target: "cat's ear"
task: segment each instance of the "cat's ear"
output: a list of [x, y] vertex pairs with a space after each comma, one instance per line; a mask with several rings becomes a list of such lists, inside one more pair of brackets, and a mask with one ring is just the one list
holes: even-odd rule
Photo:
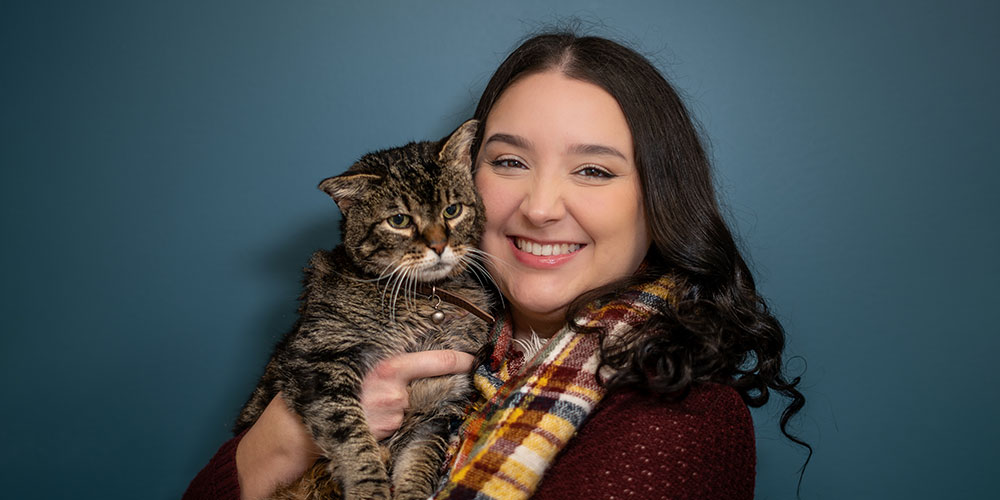
[[347, 172], [338, 176], [331, 177], [321, 181], [318, 187], [329, 195], [336, 203], [343, 214], [350, 206], [359, 199], [361, 195], [375, 183], [381, 180], [382, 176], [366, 173], [355, 173]]
[[472, 160], [471, 155], [471, 147], [474, 140], [478, 126], [478, 121], [474, 119], [470, 119], [457, 128], [446, 140], [439, 154], [438, 161], [445, 165], [454, 165], [471, 169]]

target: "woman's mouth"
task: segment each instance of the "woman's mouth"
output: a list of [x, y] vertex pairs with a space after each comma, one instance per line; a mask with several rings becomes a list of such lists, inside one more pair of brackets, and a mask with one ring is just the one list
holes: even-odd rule
[[540, 269], [548, 269], [557, 268], [575, 257], [585, 245], [574, 243], [542, 243], [518, 237], [509, 237], [508, 239], [512, 247], [515, 258], [521, 263], [529, 267]]
[[517, 248], [522, 251], [537, 256], [555, 256], [574, 253], [580, 249], [583, 245], [577, 244], [560, 243], [548, 244], [543, 244], [520, 238], [514, 237], [514, 243]]

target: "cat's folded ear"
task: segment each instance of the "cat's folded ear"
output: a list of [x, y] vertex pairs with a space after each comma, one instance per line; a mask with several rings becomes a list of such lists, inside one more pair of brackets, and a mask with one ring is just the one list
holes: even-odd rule
[[471, 153], [471, 147], [474, 140], [478, 126], [478, 121], [474, 119], [470, 119], [457, 128], [446, 140], [439, 153], [438, 161], [445, 165], [453, 165], [471, 169], [472, 162]]
[[340, 209], [342, 213], [345, 213], [349, 206], [360, 199], [361, 195], [374, 184], [382, 180], [382, 176], [368, 173], [357, 173], [348, 171], [343, 174], [325, 179], [321, 181], [318, 187], [332, 197]]

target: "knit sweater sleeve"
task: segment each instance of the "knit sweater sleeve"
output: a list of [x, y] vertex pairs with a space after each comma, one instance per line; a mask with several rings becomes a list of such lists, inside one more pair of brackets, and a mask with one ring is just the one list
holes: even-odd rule
[[232, 438], [223, 444], [209, 462], [190, 483], [181, 500], [239, 500], [241, 494], [236, 465], [236, 448], [245, 432]]
[[694, 500], [699, 499], [753, 499], [756, 455], [752, 422], [748, 409], [733, 388], [716, 384], [706, 384], [693, 390], [686, 399], [678, 403], [664, 403], [635, 392], [623, 392], [606, 397], [547, 472], [533, 498], [544, 500], [575, 498]]

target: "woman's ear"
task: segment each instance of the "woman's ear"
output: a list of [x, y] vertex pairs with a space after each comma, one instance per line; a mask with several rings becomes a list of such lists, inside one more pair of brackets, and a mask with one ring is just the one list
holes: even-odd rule
[[346, 213], [346, 210], [355, 202], [360, 199], [361, 195], [367, 190], [382, 180], [381, 176], [375, 174], [363, 173], [353, 173], [349, 171], [343, 174], [325, 179], [319, 183], [318, 188], [324, 191], [335, 201], [342, 213]]

